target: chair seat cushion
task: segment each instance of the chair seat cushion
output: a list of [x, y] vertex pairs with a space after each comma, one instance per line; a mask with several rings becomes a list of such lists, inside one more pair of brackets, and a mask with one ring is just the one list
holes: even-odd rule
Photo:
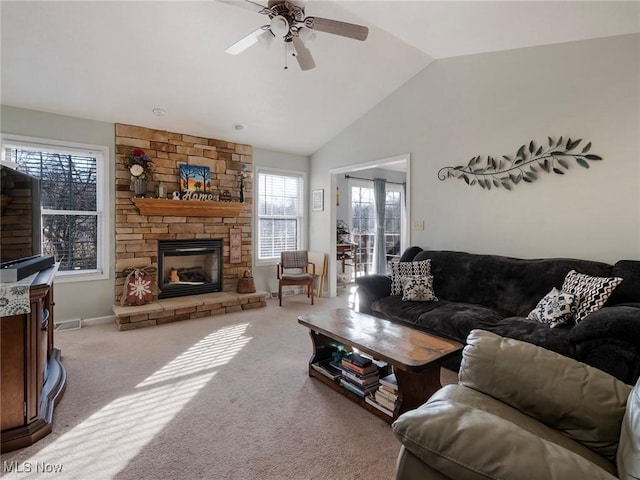
[[284, 280], [295, 280], [300, 281], [305, 280], [309, 280], [313, 279], [313, 275], [312, 275], [308, 273], [286, 273], [288, 274], [284, 274], [280, 277]]

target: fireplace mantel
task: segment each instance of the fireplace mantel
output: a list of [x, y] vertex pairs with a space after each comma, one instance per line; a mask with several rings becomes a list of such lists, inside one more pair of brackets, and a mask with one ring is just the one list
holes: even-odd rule
[[131, 198], [132, 201], [138, 209], [140, 214], [145, 215], [191, 216], [237, 217], [241, 212], [246, 203], [184, 200], [163, 199], [155, 198]]

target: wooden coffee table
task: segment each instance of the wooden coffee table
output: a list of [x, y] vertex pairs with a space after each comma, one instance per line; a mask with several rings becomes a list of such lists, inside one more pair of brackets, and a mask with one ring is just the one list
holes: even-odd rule
[[[309, 362], [309, 376], [314, 377], [390, 423], [402, 413], [415, 408], [422, 404], [436, 391], [442, 387], [440, 380], [440, 367], [443, 361], [453, 356], [463, 348], [462, 344], [408, 327], [348, 309], [339, 309], [331, 311], [302, 315], [298, 319], [299, 323], [309, 328], [313, 346], [313, 354]], [[399, 400], [391, 417], [367, 403], [364, 399], [342, 387], [337, 380], [333, 380], [312, 368], [312, 364], [330, 359], [340, 344], [348, 350], [352, 348], [392, 365], [398, 384]]]

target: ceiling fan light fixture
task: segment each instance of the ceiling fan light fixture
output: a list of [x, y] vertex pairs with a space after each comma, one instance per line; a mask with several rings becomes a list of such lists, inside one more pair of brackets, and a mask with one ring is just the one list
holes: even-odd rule
[[277, 37], [283, 38], [289, 33], [290, 27], [288, 22], [286, 18], [280, 15], [273, 17], [270, 28], [272, 33]]
[[298, 35], [300, 39], [305, 45], [306, 46], [313, 42], [315, 40], [316, 36], [315, 32], [308, 28], [303, 27], [298, 29]]

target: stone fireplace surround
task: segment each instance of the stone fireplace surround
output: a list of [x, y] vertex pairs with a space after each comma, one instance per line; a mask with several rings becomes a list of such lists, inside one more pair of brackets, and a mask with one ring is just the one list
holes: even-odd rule
[[[134, 195], [130, 174], [123, 162], [123, 156], [131, 153], [134, 148], [142, 148], [153, 160], [155, 166], [154, 179], [148, 182], [147, 197], [156, 197], [159, 186], [163, 186], [169, 193], [178, 190], [178, 164], [191, 164], [210, 167], [214, 194], [227, 189], [235, 202], [239, 200], [239, 184], [237, 176], [244, 164], [252, 171], [252, 146], [130, 125], [115, 124], [116, 164], [115, 172], [116, 190], [115, 210], [116, 272], [114, 311], [118, 328], [123, 330], [265, 306], [266, 292], [236, 294], [238, 280], [252, 265], [252, 178], [245, 179], [244, 203], [238, 205], [239, 215], [219, 214], [203, 211], [203, 216], [193, 215], [162, 214], [162, 208], [151, 214], [142, 214], [132, 200]], [[223, 276], [222, 292], [158, 300], [143, 306], [121, 306], [120, 301], [126, 276], [131, 269], [158, 265], [158, 239], [197, 239], [218, 238], [222, 240]], [[241, 262], [231, 264], [229, 261], [230, 228], [242, 228]]]

